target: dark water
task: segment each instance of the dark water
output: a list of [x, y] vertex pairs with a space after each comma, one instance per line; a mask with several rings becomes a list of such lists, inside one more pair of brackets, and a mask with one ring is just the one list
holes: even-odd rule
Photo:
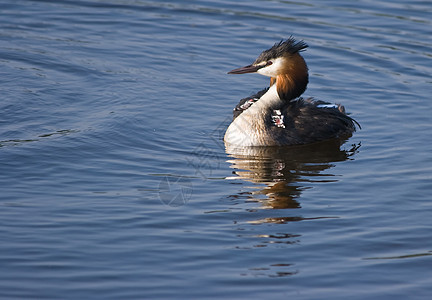
[[[286, 299], [428, 299], [432, 294], [432, 100], [432, 7], [430, 1], [310, 1], [306, 2], [284, 1], [97, 1], [3, 1], [0, 5], [1, 22], [0, 29], [0, 299]], [[221, 138], [237, 100], [268, 85], [267, 79], [257, 75], [232, 76], [225, 72], [252, 62], [261, 51], [292, 34], [310, 45], [304, 56], [309, 66], [311, 79], [306, 95], [343, 104], [363, 128], [341, 146], [330, 142], [307, 147], [264, 149], [227, 155]]]

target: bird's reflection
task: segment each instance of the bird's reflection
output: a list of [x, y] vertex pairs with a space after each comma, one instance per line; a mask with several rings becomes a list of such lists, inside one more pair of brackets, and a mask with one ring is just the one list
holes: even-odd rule
[[252, 193], [255, 195], [264, 195], [264, 199], [260, 198], [260, 202], [267, 208], [283, 209], [284, 208], [299, 208], [300, 204], [297, 200], [305, 189], [309, 188], [311, 182], [332, 182], [337, 181], [336, 176], [328, 172], [323, 174], [323, 171], [329, 169], [334, 166], [334, 162], [344, 161], [350, 158], [356, 152], [360, 145], [353, 145], [345, 149], [340, 149], [345, 140], [332, 140], [310, 145], [282, 147], [251, 147], [233, 148], [226, 145], [226, 151], [231, 158], [230, 162], [236, 176], [230, 178], [234, 178], [241, 179], [255, 183], [264, 183], [267, 187]]
[[251, 266], [242, 275], [249, 276], [285, 277], [294, 275], [300, 272], [297, 266], [297, 262], [291, 260], [284, 256], [278, 257], [279, 251], [273, 252], [273, 247], [281, 248], [299, 244], [302, 234], [291, 230], [296, 227], [278, 226], [288, 223], [322, 219], [332, 219], [338, 217], [325, 215], [307, 215], [299, 210], [291, 211], [285, 210], [300, 208], [301, 204], [300, 197], [304, 190], [312, 188], [316, 182], [336, 182], [339, 178], [331, 172], [334, 163], [350, 159], [361, 145], [343, 145], [346, 140], [331, 140], [324, 142], [305, 146], [233, 148], [226, 146], [226, 151], [230, 157], [229, 161], [234, 174], [229, 179], [239, 179], [250, 183], [251, 191], [238, 193], [229, 197], [237, 200], [246, 196], [247, 202], [257, 202], [262, 209], [245, 210], [253, 214], [246, 214], [248, 220], [237, 221], [241, 248], [245, 250], [254, 249], [260, 249], [266, 258], [251, 262]]

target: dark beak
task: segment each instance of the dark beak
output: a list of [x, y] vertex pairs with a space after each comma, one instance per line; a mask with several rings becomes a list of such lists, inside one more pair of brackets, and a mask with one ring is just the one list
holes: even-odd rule
[[272, 64], [272, 61], [267, 61], [266, 64], [260, 65], [250, 65], [232, 70], [227, 73], [230, 74], [239, 74], [252, 73], [256, 72], [260, 69], [268, 66]]
[[264, 66], [249, 65], [248, 66], [242, 67], [229, 71], [228, 74], [241, 74], [257, 72], [259, 69], [263, 67]]

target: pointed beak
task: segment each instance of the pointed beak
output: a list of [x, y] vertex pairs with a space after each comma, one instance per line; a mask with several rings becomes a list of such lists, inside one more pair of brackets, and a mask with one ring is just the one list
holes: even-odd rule
[[232, 70], [227, 73], [230, 74], [239, 74], [252, 73], [256, 72], [261, 68], [264, 66], [251, 65], [247, 65], [249, 66], [242, 67], [235, 69]]
[[268, 61], [267, 63], [258, 65], [253, 65], [253, 64], [243, 67], [242, 67], [229, 71], [228, 74], [239, 74], [252, 73], [256, 72], [260, 69], [268, 66], [272, 64], [272, 61]]

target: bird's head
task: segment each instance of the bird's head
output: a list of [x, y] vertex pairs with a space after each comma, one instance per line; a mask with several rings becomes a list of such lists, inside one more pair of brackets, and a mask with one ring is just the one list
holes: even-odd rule
[[276, 80], [278, 93], [281, 98], [288, 98], [292, 99], [301, 95], [306, 88], [308, 81], [308, 68], [303, 58], [299, 53], [309, 46], [303, 41], [297, 41], [291, 37], [286, 40], [275, 44], [274, 46], [267, 50], [263, 51], [253, 63], [244, 67], [238, 68], [230, 71], [228, 74], [233, 74], [258, 73], [272, 78], [271, 83], [272, 85]]

